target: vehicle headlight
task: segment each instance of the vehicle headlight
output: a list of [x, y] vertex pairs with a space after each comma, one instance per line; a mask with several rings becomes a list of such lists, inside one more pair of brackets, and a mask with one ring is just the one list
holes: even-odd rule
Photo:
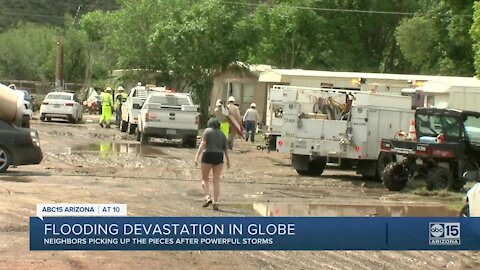
[[32, 141], [32, 142], [35, 146], [40, 147], [40, 142], [39, 138], [38, 133], [37, 131], [31, 130], [30, 133]]

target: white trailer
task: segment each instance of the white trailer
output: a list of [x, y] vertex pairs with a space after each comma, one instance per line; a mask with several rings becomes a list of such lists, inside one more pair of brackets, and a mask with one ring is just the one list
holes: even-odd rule
[[269, 98], [267, 101], [267, 106], [266, 125], [267, 129], [265, 134], [266, 144], [268, 151], [274, 150], [278, 149], [278, 139], [281, 135], [283, 120], [282, 118], [284, 105], [283, 100], [283, 87], [276, 85], [271, 88], [269, 94]]
[[414, 112], [411, 108], [411, 97], [384, 94], [359, 91], [340, 90], [286, 86], [282, 86], [283, 90], [283, 120], [281, 136], [278, 141], [280, 152], [291, 154], [292, 164], [300, 175], [321, 175], [327, 163], [339, 165], [342, 169], [349, 169], [356, 168], [357, 173], [369, 177], [379, 177], [384, 168], [391, 158], [380, 156], [380, 143], [382, 138], [395, 138], [399, 130], [408, 131], [411, 120], [414, 119]]
[[423, 106], [428, 107], [445, 108], [463, 110], [478, 111], [480, 107], [480, 81], [475, 78], [467, 78], [445, 79], [440, 78], [426, 82], [421, 86], [416, 89], [421, 91], [425, 97]]

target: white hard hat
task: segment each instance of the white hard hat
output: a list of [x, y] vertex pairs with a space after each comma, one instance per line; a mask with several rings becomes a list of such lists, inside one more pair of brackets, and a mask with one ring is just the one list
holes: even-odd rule
[[216, 106], [221, 106], [221, 99], [217, 99], [216, 104]]
[[110, 87], [108, 87], [104, 90], [107, 91], [112, 91], [112, 88]]
[[230, 102], [235, 102], [235, 98], [232, 96], [230, 96], [227, 101]]
[[249, 106], [252, 107], [256, 107], [256, 105], [257, 104], [253, 103]]
[[124, 91], [124, 88], [122, 86], [118, 86], [117, 89], [117, 91]]

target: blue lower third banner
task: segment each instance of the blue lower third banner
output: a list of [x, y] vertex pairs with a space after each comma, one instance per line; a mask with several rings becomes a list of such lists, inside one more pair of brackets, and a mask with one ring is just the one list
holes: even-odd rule
[[37, 250], [480, 250], [480, 218], [418, 218], [342, 217], [335, 218], [329, 217], [50, 217], [46, 218], [30, 217], [30, 250]]

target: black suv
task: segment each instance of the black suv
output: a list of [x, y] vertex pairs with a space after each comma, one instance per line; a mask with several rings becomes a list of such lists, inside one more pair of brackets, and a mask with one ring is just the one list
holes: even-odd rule
[[0, 119], [0, 173], [5, 172], [10, 165], [16, 166], [21, 165], [39, 164], [43, 160], [43, 155], [40, 146], [38, 132], [32, 129], [18, 127]]

